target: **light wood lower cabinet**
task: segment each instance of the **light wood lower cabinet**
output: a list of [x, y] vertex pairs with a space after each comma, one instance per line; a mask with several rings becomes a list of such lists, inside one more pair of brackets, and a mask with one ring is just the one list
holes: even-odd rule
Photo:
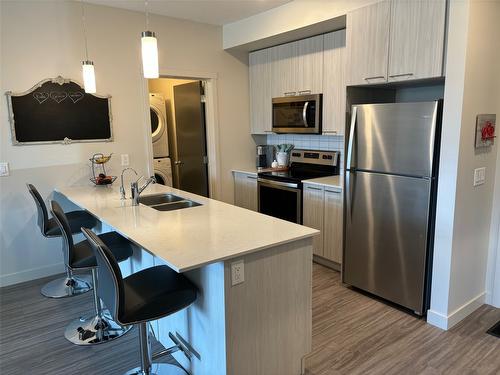
[[320, 230], [321, 234], [314, 237], [313, 240], [313, 254], [323, 256], [323, 242], [324, 216], [322, 213], [324, 210], [324, 190], [322, 187], [310, 185], [304, 185], [303, 196], [303, 224], [309, 227]]
[[343, 219], [342, 192], [332, 188], [305, 183], [303, 195], [303, 224], [312, 228], [320, 230], [321, 234], [315, 237], [313, 241], [313, 253], [316, 255], [339, 264], [342, 262], [342, 243]]
[[324, 257], [340, 264], [342, 261], [342, 251], [343, 229], [343, 214], [342, 191], [335, 191], [325, 187], [324, 196], [324, 238], [323, 255]]
[[239, 172], [233, 171], [234, 179], [234, 204], [240, 207], [256, 211], [258, 211], [257, 188], [257, 175], [250, 173]]

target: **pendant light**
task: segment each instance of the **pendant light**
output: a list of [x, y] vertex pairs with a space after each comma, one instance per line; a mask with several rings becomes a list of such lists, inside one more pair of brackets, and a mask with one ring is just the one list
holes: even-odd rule
[[146, 29], [147, 30], [141, 33], [141, 49], [142, 55], [143, 73], [145, 78], [159, 78], [158, 55], [157, 40], [154, 32], [148, 30], [149, 28], [149, 24], [148, 1], [146, 0], [145, 1]]
[[82, 71], [83, 77], [84, 89], [86, 93], [96, 93], [96, 85], [94, 65], [93, 61], [89, 60], [88, 55], [87, 37], [86, 32], [85, 16], [85, 12], [83, 0], [81, 0], [82, 10], [82, 20], [84, 40], [85, 50], [85, 59], [82, 63]]

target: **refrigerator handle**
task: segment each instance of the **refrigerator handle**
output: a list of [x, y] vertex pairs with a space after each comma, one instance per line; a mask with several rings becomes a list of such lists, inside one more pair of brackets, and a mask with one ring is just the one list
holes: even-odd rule
[[345, 184], [344, 188], [345, 202], [346, 224], [346, 225], [350, 225], [351, 221], [352, 210], [353, 188], [355, 181], [354, 182], [355, 177], [354, 172], [347, 170], [345, 172]]
[[351, 125], [350, 124], [349, 140], [347, 152], [346, 167], [345, 169], [348, 170], [352, 168], [352, 157], [354, 137], [356, 124], [357, 111], [357, 107], [353, 106], [352, 108]]

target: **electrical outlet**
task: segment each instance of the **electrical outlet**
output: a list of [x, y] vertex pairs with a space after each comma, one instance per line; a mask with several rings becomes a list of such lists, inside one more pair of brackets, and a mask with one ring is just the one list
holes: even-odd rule
[[127, 154], [121, 154], [121, 164], [124, 168], [125, 167], [129, 166], [129, 155]]
[[245, 261], [241, 260], [231, 264], [231, 278], [232, 286], [239, 284], [244, 282], [244, 262]]
[[8, 162], [0, 162], [0, 176], [3, 177], [9, 176], [9, 167]]
[[473, 186], [476, 186], [481, 185], [485, 183], [485, 176], [486, 168], [484, 167], [480, 167], [482, 168], [476, 168], [474, 171], [474, 177]]

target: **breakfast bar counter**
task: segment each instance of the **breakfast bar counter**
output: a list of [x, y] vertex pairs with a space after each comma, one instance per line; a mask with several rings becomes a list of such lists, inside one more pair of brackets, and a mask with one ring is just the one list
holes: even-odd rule
[[[190, 349], [190, 358], [179, 352], [173, 354], [179, 363], [194, 374], [258, 374], [289, 375], [302, 373], [302, 359], [311, 351], [312, 319], [312, 238], [318, 231], [228, 204], [161, 185], [151, 185], [142, 193], [141, 198], [160, 194], [173, 195], [200, 204], [194, 207], [163, 211], [141, 204], [133, 207], [131, 199], [122, 200], [116, 187], [68, 187], [56, 189], [58, 193], [98, 218], [103, 224], [104, 229], [115, 230], [135, 243], [144, 250], [133, 256], [131, 262], [124, 266], [124, 273], [131, 273], [152, 265], [165, 264], [178, 272], [184, 273], [199, 289], [198, 299], [190, 308], [160, 320], [154, 326], [155, 335], [166, 348], [174, 344], [169, 337], [173, 335]], [[243, 271], [238, 278], [232, 277], [231, 265], [235, 263], [243, 263]]]

